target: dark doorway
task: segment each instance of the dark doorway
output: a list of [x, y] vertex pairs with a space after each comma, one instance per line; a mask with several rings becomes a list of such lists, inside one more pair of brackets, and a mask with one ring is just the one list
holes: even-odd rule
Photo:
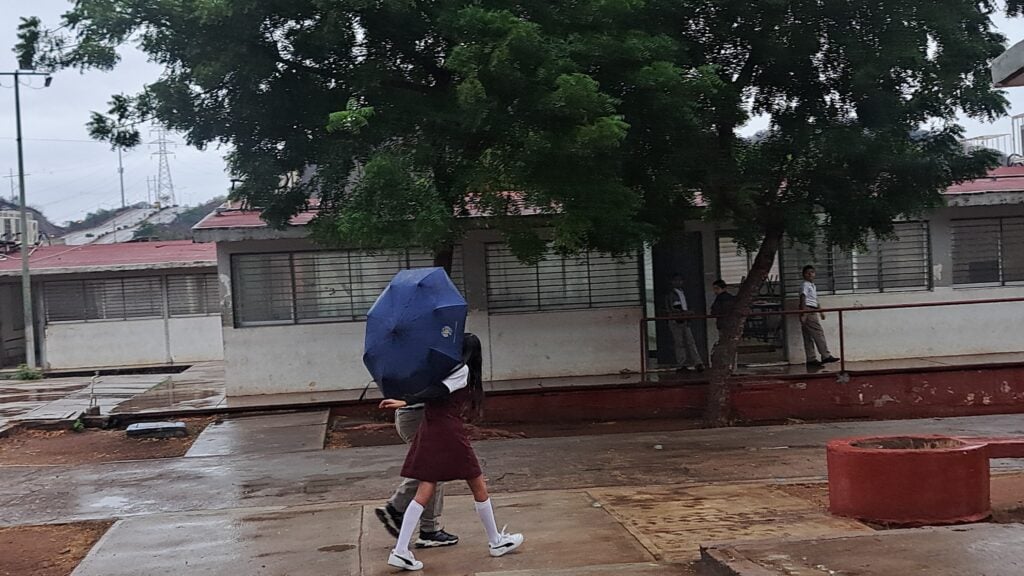
[[25, 362], [25, 341], [21, 287], [19, 284], [0, 284], [0, 367], [8, 368], [17, 366]]
[[[680, 274], [684, 280], [684, 292], [690, 309], [699, 314], [706, 314], [706, 300], [704, 283], [702, 238], [700, 232], [680, 233], [653, 246], [652, 251], [654, 308], [658, 316], [664, 316], [667, 301], [671, 288], [671, 279], [674, 274]], [[673, 367], [680, 365], [681, 359], [676, 357], [675, 347], [667, 321], [660, 320], [655, 323], [655, 337], [648, 344], [649, 367], [653, 369]], [[708, 356], [706, 321], [692, 321], [690, 326], [700, 354], [706, 365]]]

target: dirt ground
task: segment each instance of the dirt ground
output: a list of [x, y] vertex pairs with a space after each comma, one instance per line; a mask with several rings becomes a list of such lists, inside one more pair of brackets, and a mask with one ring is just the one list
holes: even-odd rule
[[35, 526], [23, 526], [0, 528], [0, 550], [9, 551], [0, 555], [0, 576], [69, 576], [113, 522], [84, 522], [71, 524]]
[[[696, 429], [702, 427], [698, 421], [674, 419], [652, 419], [647, 420], [552, 423], [489, 423], [478, 426], [468, 426], [473, 441], [500, 439], [563, 437], [648, 432], [670, 431]], [[326, 445], [327, 449], [402, 444], [401, 440], [392, 423], [370, 422], [338, 416], [330, 423]]]
[[118, 461], [176, 457], [183, 456], [200, 432], [215, 419], [214, 417], [179, 419], [185, 422], [190, 435], [184, 438], [146, 439], [128, 438], [124, 429], [102, 430], [89, 428], [79, 432], [68, 430], [51, 431], [37, 430], [23, 430], [6, 437], [0, 438], [0, 465], [70, 465]]

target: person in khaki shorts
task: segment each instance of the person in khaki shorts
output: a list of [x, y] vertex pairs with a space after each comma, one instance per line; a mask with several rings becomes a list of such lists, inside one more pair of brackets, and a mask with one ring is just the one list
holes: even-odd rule
[[[824, 364], [840, 361], [830, 353], [820, 321], [825, 319], [825, 314], [819, 311], [820, 307], [815, 283], [816, 271], [812, 265], [806, 265], [802, 271], [804, 280], [802, 284], [800, 298], [800, 310], [807, 310], [811, 312], [800, 315], [806, 358], [806, 364], [810, 367], [818, 367]], [[822, 360], [819, 361], [815, 352], [815, 347]]]
[[[440, 524], [444, 497], [443, 484], [438, 483], [433, 497], [424, 510], [421, 518], [419, 535], [414, 542], [415, 548], [429, 548], [456, 545], [460, 538], [444, 531]], [[375, 514], [390, 534], [397, 539], [405, 512], [417, 491], [420, 481], [406, 478], [399, 486], [384, 507], [375, 508]], [[399, 435], [406, 444], [411, 443], [423, 419], [425, 404], [421, 403], [412, 405], [396, 410], [395, 417], [395, 425]]]

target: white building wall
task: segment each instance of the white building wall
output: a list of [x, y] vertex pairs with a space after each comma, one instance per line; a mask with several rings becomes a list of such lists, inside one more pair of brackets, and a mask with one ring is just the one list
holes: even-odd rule
[[220, 337], [219, 320], [216, 316], [170, 318], [166, 325], [163, 318], [148, 319], [57, 323], [46, 325], [44, 339], [46, 363], [50, 369], [67, 369], [138, 366], [220, 360], [223, 356], [224, 348]]
[[224, 357], [224, 347], [219, 315], [209, 315], [211, 316], [173, 317], [168, 320], [168, 333], [171, 361], [176, 364], [220, 360]]
[[[553, 312], [488, 314], [486, 307], [486, 275], [484, 265], [484, 243], [497, 238], [490, 232], [473, 232], [463, 245], [466, 296], [470, 306], [467, 329], [480, 337], [485, 348], [484, 379], [495, 380], [618, 373], [623, 370], [638, 371], [640, 362], [639, 323], [642, 313], [641, 307], [595, 309]], [[224, 311], [222, 318], [228, 396], [362, 389], [370, 379], [361, 359], [366, 322], [341, 322], [271, 326], [234, 327], [230, 270], [230, 254], [307, 250], [313, 248], [310, 243], [300, 240], [273, 240], [218, 243], [218, 261]]]

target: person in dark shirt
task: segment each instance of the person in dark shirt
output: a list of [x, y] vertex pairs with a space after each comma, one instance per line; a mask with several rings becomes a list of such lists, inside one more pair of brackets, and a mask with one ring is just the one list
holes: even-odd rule
[[[711, 315], [716, 316], [716, 324], [719, 334], [719, 339], [715, 346], [716, 349], [721, 343], [721, 333], [724, 327], [725, 320], [724, 316], [734, 309], [736, 297], [728, 291], [728, 285], [722, 279], [718, 279], [713, 283], [712, 288], [716, 296], [712, 304], [710, 311]], [[735, 369], [736, 360], [735, 356], [730, 363], [730, 369]]]

